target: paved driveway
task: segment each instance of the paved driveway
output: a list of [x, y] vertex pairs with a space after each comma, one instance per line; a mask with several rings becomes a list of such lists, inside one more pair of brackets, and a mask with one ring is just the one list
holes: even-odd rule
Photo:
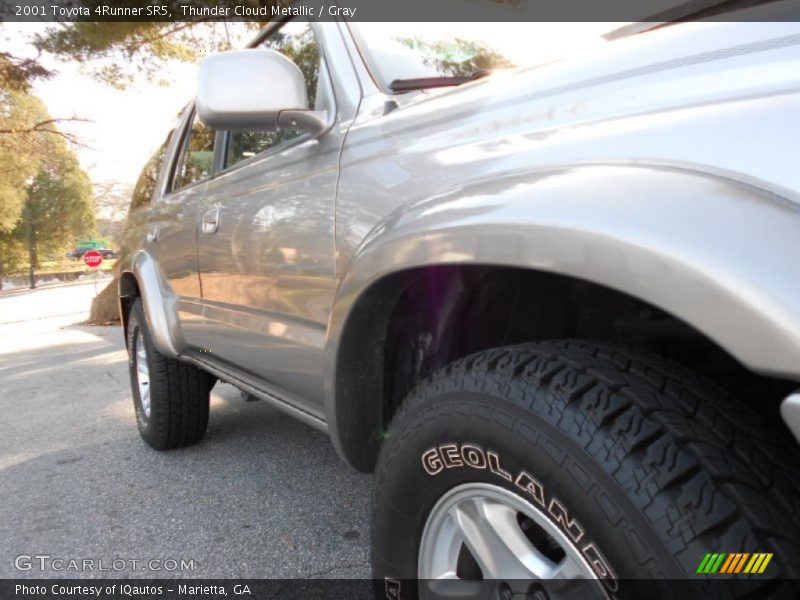
[[[209, 431], [201, 445], [159, 454], [142, 443], [135, 428], [122, 335], [117, 328], [80, 326], [95, 290], [91, 284], [0, 295], [0, 577], [83, 576], [174, 576], [242, 578], [369, 577], [369, 498], [372, 477], [357, 474], [339, 460], [327, 437], [286, 416], [262, 402], [245, 402], [233, 386], [218, 384], [213, 391]], [[92, 560], [94, 571], [63, 571], [69, 564], [58, 559]], [[33, 568], [22, 573], [15, 568], [15, 556], [50, 555], [45, 559], [21, 560]], [[112, 571], [99, 572], [100, 562]]]

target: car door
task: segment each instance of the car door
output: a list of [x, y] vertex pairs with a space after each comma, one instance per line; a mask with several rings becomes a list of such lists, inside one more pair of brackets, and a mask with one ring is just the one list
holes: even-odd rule
[[172, 297], [163, 299], [168, 302], [175, 302], [181, 337], [188, 347], [202, 347], [205, 340], [202, 324], [201, 290], [197, 262], [197, 228], [199, 212], [204, 205], [204, 195], [207, 182], [213, 173], [215, 133], [200, 123], [190, 107], [184, 115], [178, 128], [162, 174], [163, 182], [161, 190], [155, 197], [146, 214], [144, 250], [154, 259]]
[[226, 362], [256, 377], [259, 385], [304, 410], [322, 418], [322, 353], [335, 285], [334, 210], [339, 157], [349, 116], [337, 110], [334, 89], [319, 39], [321, 25], [291, 21], [272, 32], [262, 45], [288, 55], [305, 75], [310, 107], [327, 113], [332, 127], [316, 139], [298, 129], [258, 132], [227, 132], [223, 169], [207, 187], [199, 237], [199, 266], [206, 328], [209, 338], [206, 358]]

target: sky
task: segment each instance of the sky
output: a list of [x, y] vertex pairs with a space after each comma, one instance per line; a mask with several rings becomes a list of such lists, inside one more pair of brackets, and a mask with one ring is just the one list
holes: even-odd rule
[[[118, 90], [94, 79], [75, 62], [62, 62], [46, 56], [42, 58], [43, 65], [58, 72], [53, 78], [35, 82], [32, 92], [43, 100], [53, 118], [81, 118], [89, 122], [64, 124], [61, 128], [79, 136], [83, 145], [75, 149], [82, 165], [86, 169], [94, 183], [110, 183], [133, 185], [142, 167], [173, 126], [178, 113], [194, 96], [197, 65], [175, 62], [169, 68], [172, 85], [164, 86], [143, 80], [138, 81], [124, 90]], [[465, 31], [479, 33], [504, 53], [541, 53], [542, 59], [547, 60], [568, 50], [580, 50], [588, 40], [594, 40], [617, 24], [591, 23], [552, 24], [548, 23], [512, 24], [525, 35], [511, 35], [508, 24], [465, 24]], [[47, 24], [35, 23], [0, 24], [0, 47], [17, 56], [36, 56], [28, 41], [32, 35], [43, 32]], [[417, 24], [414, 29], [421, 35], [439, 35], [443, 24]], [[396, 23], [388, 29], [396, 29]]]
[[[125, 90], [118, 90], [96, 80], [82, 70], [80, 64], [58, 61], [44, 56], [42, 63], [58, 72], [52, 79], [36, 81], [32, 92], [42, 99], [52, 118], [83, 118], [90, 122], [62, 124], [62, 128], [78, 135], [85, 146], [76, 149], [82, 165], [95, 183], [134, 183], [142, 167], [151, 153], [155, 150], [174, 123], [177, 114], [190, 100], [193, 94], [197, 67], [176, 62], [171, 70], [174, 83], [167, 87], [141, 80]], [[45, 25], [37, 23], [4, 24], [0, 38], [3, 48], [22, 56], [35, 56], [26, 40], [32, 35], [43, 31]]]

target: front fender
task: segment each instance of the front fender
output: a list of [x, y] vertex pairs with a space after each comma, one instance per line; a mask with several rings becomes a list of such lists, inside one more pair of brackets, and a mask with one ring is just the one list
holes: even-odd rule
[[681, 169], [654, 166], [588, 165], [487, 180], [401, 208], [375, 227], [352, 258], [340, 284], [331, 317], [325, 357], [327, 418], [333, 441], [340, 453], [347, 454], [342, 441], [348, 426], [339, 416], [354, 413], [341, 409], [336, 375], [347, 358], [338, 354], [357, 300], [376, 282], [393, 273], [425, 265], [466, 263], [528, 268], [584, 279], [637, 297], [691, 324], [755, 372], [800, 379], [800, 261], [796, 260], [800, 230], [800, 206], [766, 190], [717, 175]]

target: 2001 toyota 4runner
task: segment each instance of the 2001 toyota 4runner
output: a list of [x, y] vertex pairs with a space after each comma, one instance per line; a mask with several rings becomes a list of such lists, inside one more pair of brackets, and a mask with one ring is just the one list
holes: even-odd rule
[[201, 66], [196, 98], [140, 177], [133, 199], [122, 262], [119, 295], [139, 430], [146, 443], [161, 450], [198, 442], [205, 432], [213, 383], [222, 379], [328, 433], [341, 457], [356, 470], [376, 471], [372, 538], [374, 574], [390, 597], [413, 598], [421, 589], [407, 579], [456, 578], [505, 598], [520, 592], [569, 596], [573, 578], [595, 581], [586, 588], [600, 596], [650, 597], [656, 579], [726, 572], [747, 577], [751, 594], [773, 593], [800, 575], [800, 521], [796, 439], [800, 429], [800, 180], [796, 150], [800, 133], [800, 26], [792, 23], [686, 23], [601, 44], [581, 57], [527, 69], [521, 61], [530, 56], [525, 25], [470, 25], [451, 37], [419, 25], [288, 22], [273, 23], [245, 50], [210, 56]]

